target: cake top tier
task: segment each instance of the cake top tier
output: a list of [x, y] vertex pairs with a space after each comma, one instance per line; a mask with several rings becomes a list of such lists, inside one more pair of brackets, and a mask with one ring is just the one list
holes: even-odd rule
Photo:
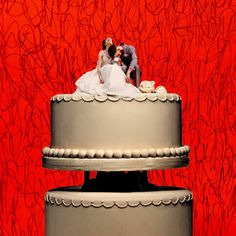
[[51, 146], [43, 148], [43, 165], [48, 168], [65, 169], [92, 170], [103, 171], [140, 170], [174, 168], [180, 167], [188, 165], [188, 160], [189, 147], [182, 144], [181, 107], [181, 97], [173, 93], [142, 93], [134, 98], [122, 98], [111, 96], [96, 96], [85, 94], [62, 94], [53, 96], [51, 100]]

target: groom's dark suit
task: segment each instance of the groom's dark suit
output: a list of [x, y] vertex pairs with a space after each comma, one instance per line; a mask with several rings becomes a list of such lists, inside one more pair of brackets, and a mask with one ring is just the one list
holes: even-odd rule
[[135, 82], [135, 86], [137, 87], [139, 86], [140, 74], [140, 70], [138, 64], [138, 60], [135, 48], [133, 46], [124, 44], [122, 42], [121, 46], [122, 45], [124, 49], [124, 53], [121, 57], [121, 59], [124, 65], [123, 64], [122, 69], [125, 73], [126, 74], [129, 69], [132, 70], [130, 74], [130, 78], [134, 80]]

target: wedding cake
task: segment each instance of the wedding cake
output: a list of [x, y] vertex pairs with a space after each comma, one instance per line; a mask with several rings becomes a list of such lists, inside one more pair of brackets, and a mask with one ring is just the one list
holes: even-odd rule
[[[46, 236], [79, 235], [83, 236], [94, 235], [135, 235], [188, 236], [192, 235], [192, 193], [188, 190], [175, 187], [158, 187], [148, 184], [146, 179], [139, 178], [147, 170], [183, 167], [188, 165], [189, 159], [188, 155], [190, 150], [188, 146], [182, 144], [181, 115], [181, 99], [179, 95], [167, 93], [141, 93], [135, 98], [120, 98], [109, 96], [100, 96], [67, 94], [54, 96], [51, 100], [51, 146], [43, 148], [43, 167], [57, 169], [95, 171], [104, 175], [108, 173], [127, 173], [129, 174], [120, 174], [121, 178], [114, 178], [112, 191], [107, 191], [106, 178], [99, 179], [95, 184], [89, 184], [87, 188], [82, 186], [76, 187], [67, 187], [55, 189], [48, 191], [45, 198], [46, 210]], [[141, 173], [136, 176], [136, 182], [131, 178], [129, 173]], [[132, 186], [139, 185], [139, 181], [144, 182], [134, 192]]]

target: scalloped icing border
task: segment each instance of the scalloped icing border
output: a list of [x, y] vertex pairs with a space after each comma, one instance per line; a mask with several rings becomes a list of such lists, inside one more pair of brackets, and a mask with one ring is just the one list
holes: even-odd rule
[[83, 149], [70, 149], [56, 148], [44, 147], [42, 151], [43, 155], [48, 157], [75, 158], [128, 158], [150, 157], [159, 157], [184, 156], [188, 155], [190, 151], [190, 147], [187, 145], [183, 145], [185, 146], [174, 148], [150, 149], [145, 149], [137, 150], [139, 149], [131, 150], [97, 150], [91, 149], [87, 150]]
[[171, 93], [164, 94], [160, 93], [152, 93], [148, 94], [142, 93], [135, 97], [136, 98], [123, 97], [123, 98], [111, 96], [99, 95], [93, 96], [95, 95], [83, 94], [79, 95], [73, 94], [59, 94], [52, 97], [51, 100], [53, 102], [59, 102], [63, 101], [67, 102], [72, 101], [81, 101], [90, 102], [94, 101], [103, 102], [109, 101], [116, 102], [120, 100], [126, 101], [130, 101], [134, 100], [140, 102], [142, 102], [146, 100], [153, 101], [151, 102], [159, 101], [163, 102], [168, 101], [173, 102], [177, 102], [181, 101], [181, 97], [177, 94]]
[[193, 195], [191, 192], [190, 194], [176, 198], [171, 199], [155, 200], [145, 200], [137, 201], [139, 200], [127, 201], [98, 201], [94, 202], [85, 200], [66, 200], [63, 198], [58, 198], [49, 194], [46, 194], [45, 198], [45, 202], [48, 204], [52, 204], [53, 205], [55, 204], [59, 206], [62, 205], [66, 207], [72, 206], [75, 207], [85, 207], [85, 208], [89, 207], [100, 208], [100, 207], [109, 208], [116, 206], [119, 208], [134, 207], [142, 206], [146, 207], [152, 205], [156, 206], [165, 205], [171, 205], [169, 204], [175, 205], [179, 203], [182, 204], [193, 200]]

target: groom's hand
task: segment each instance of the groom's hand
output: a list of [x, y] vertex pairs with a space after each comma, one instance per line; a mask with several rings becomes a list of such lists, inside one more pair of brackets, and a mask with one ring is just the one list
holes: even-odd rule
[[128, 76], [126, 75], [125, 79], [127, 83], [131, 83], [131, 81], [130, 76]]

